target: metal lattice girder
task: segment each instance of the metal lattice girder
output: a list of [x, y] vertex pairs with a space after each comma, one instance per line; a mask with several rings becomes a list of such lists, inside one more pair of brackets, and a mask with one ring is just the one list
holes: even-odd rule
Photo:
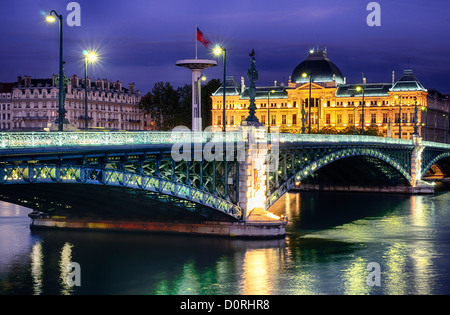
[[132, 173], [122, 170], [108, 169], [92, 167], [76, 166], [40, 165], [13, 165], [0, 167], [0, 184], [21, 184], [44, 183], [70, 183], [117, 186], [160, 193], [196, 203], [222, 212], [236, 219], [241, 219], [242, 215], [242, 210], [236, 205], [224, 199], [204, 191], [194, 188], [183, 183], [175, 182], [161, 178]]
[[450, 158], [450, 152], [445, 152], [433, 150], [429, 150], [431, 151], [426, 151], [424, 155], [424, 159], [422, 160], [421, 177], [422, 178], [424, 177], [426, 173], [430, 170], [432, 166], [436, 164], [440, 161], [444, 159]]
[[[282, 174], [282, 170], [286, 168], [286, 163], [289, 162], [286, 158], [286, 154], [280, 154], [280, 165], [276, 174], [270, 173], [269, 174], [272, 190], [268, 191], [268, 197], [265, 203], [266, 210], [267, 209], [298, 182], [318, 171], [322, 167], [340, 159], [353, 156], [370, 156], [376, 158], [385, 162], [394, 168], [409, 182], [411, 182], [410, 167], [405, 169], [404, 159], [411, 154], [409, 150], [402, 150], [401, 154], [396, 153], [390, 155], [382, 150], [373, 148], [353, 147], [341, 149], [338, 148], [336, 151], [321, 151], [315, 148], [304, 148], [307, 152], [298, 154], [299, 158], [295, 164], [295, 174], [283, 181], [278, 180], [278, 175]], [[273, 185], [275, 177], [277, 186]]]

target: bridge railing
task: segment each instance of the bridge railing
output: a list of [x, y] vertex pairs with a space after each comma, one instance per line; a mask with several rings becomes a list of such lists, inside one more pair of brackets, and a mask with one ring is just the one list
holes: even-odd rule
[[[245, 141], [244, 135], [241, 131], [225, 132], [197, 132], [175, 131], [148, 131], [144, 132], [0, 132], [0, 149], [29, 148], [77, 146], [133, 145], [160, 144], [172, 144], [182, 142], [199, 143], [215, 142], [224, 141], [228, 142]], [[303, 134], [279, 133], [265, 134], [266, 139], [270, 142], [289, 143], [309, 142], [316, 143], [348, 143], [408, 145], [414, 145], [413, 140], [382, 137], [354, 135]], [[439, 148], [450, 149], [450, 145], [447, 144], [424, 141], [421, 143], [426, 146]]]
[[426, 146], [427, 147], [433, 147], [443, 149], [450, 149], [450, 144], [441, 143], [435, 142], [426, 141], [422, 141], [422, 145]]
[[0, 149], [27, 148], [75, 146], [93, 146], [116, 145], [134, 145], [157, 144], [172, 144], [180, 142], [202, 143], [220, 141], [232, 142], [237, 141], [242, 141], [243, 137], [241, 132], [229, 132], [225, 133], [219, 132], [185, 132], [175, 131], [161, 132], [157, 131], [155, 132], [6, 132], [0, 133]]
[[[371, 136], [351, 135], [345, 135], [323, 134], [301, 134], [281, 133], [276, 137], [279, 137], [279, 143], [300, 142], [307, 142], [322, 143], [320, 142], [334, 143], [338, 142], [345, 143], [369, 143], [384, 144], [407, 145], [411, 145], [413, 144], [412, 140], [392, 138]], [[269, 133], [269, 141], [272, 140]]]

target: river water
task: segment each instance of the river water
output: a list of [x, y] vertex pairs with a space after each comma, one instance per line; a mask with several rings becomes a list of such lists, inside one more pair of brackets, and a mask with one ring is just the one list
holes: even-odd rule
[[[281, 240], [252, 241], [210, 237], [101, 232], [38, 230], [30, 230], [28, 214], [30, 210], [16, 205], [0, 202], [0, 294], [90, 294], [237, 295], [250, 294], [255, 295], [344, 294], [415, 294], [450, 294], [450, 191], [442, 190], [431, 196], [415, 196], [380, 194], [303, 192], [291, 192], [274, 204], [273, 213], [288, 215], [287, 236]], [[66, 268], [69, 262], [78, 262], [79, 268]], [[79, 281], [78, 285], [69, 285], [67, 279]]]

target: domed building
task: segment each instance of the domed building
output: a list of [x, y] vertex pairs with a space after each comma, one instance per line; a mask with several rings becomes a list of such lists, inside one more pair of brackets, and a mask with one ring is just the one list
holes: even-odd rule
[[308, 75], [311, 74], [311, 78], [313, 82], [330, 83], [340, 84], [345, 83], [344, 78], [340, 70], [327, 56], [327, 50], [313, 49], [309, 51], [309, 56], [296, 67], [293, 72], [291, 78], [291, 82], [297, 84], [308, 83], [309, 79]]
[[[353, 84], [348, 84], [339, 67], [331, 61], [325, 49], [311, 49], [307, 57], [294, 67], [287, 85], [275, 81], [273, 86], [256, 86], [256, 115], [261, 123], [267, 126], [278, 127], [281, 132], [306, 133], [331, 132], [361, 133], [361, 128], [375, 130], [387, 137], [410, 139], [414, 132], [414, 125], [417, 123], [419, 133], [424, 140], [445, 142], [448, 137], [449, 124], [444, 119], [450, 116], [450, 99], [437, 92], [429, 91], [421, 84], [411, 70], [405, 70], [402, 76], [396, 81], [394, 72], [388, 72], [386, 77], [392, 77], [392, 81], [379, 83], [357, 82]], [[225, 120], [228, 130], [236, 129], [248, 115], [249, 95], [243, 76], [239, 84], [232, 76], [226, 79], [226, 103], [222, 104], [223, 85], [212, 96], [212, 120], [215, 127], [222, 129]], [[419, 108], [417, 120], [415, 120], [415, 107]], [[222, 116], [224, 104], [226, 114], [224, 120]], [[438, 100], [435, 95], [442, 96]]]

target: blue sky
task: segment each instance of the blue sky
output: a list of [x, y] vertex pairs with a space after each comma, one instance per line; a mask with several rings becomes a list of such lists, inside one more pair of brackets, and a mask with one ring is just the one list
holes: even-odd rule
[[[174, 66], [177, 60], [195, 57], [195, 30], [196, 24], [212, 42], [220, 42], [228, 48], [227, 72], [238, 80], [245, 75], [249, 64], [249, 52], [255, 48], [259, 78], [257, 85], [270, 85], [275, 80], [286, 83], [294, 68], [307, 57], [309, 48], [317, 45], [327, 47], [329, 57], [341, 70], [348, 82], [360, 82], [362, 71], [370, 82], [390, 82], [394, 70], [398, 79], [404, 69], [412, 69], [420, 81], [428, 88], [435, 88], [445, 93], [450, 93], [450, 5], [445, 0], [380, 0], [381, 14], [381, 27], [370, 27], [366, 24], [367, 8], [368, 0], [318, 0], [314, 1], [292, 0], [229, 0], [225, 1], [205, 0], [131, 0], [127, 1], [109, 0], [78, 0], [81, 7], [81, 27], [64, 26], [64, 50], [67, 76], [84, 74], [81, 52], [87, 48], [96, 48], [101, 54], [101, 62], [89, 68], [89, 77], [123, 81], [125, 85], [133, 81], [143, 93], [150, 91], [156, 81], [168, 81], [177, 87], [190, 82], [190, 71]], [[55, 10], [66, 17], [68, 0], [16, 0], [3, 3], [0, 13], [0, 82], [13, 82], [18, 75], [30, 75], [36, 78], [48, 77], [58, 72], [58, 30], [56, 25], [48, 25], [44, 20], [43, 11]], [[208, 78], [222, 78], [221, 59], [218, 66], [204, 71]], [[198, 43], [198, 58], [213, 58], [210, 52]]]

